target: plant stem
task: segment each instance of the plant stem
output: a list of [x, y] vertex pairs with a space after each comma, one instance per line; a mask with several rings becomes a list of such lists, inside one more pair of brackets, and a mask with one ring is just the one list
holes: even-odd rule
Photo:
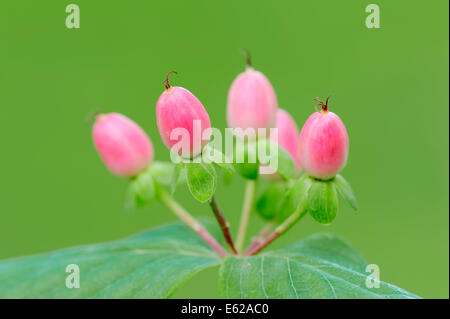
[[189, 227], [205, 240], [216, 252], [224, 258], [227, 254], [224, 249], [208, 231], [190, 214], [179, 204], [172, 197], [166, 193], [161, 189], [159, 192], [159, 197], [162, 202], [178, 217]]
[[270, 221], [263, 227], [256, 237], [254, 237], [251, 243], [244, 253], [245, 256], [249, 251], [251, 251], [256, 247], [263, 243], [265, 238], [270, 232], [274, 226], [275, 224], [275, 222], [274, 221]]
[[260, 251], [268, 245], [277, 238], [287, 231], [291, 227], [307, 213], [305, 200], [303, 201], [295, 211], [266, 238], [266, 240], [259, 245], [246, 252], [245, 256], [250, 256], [254, 255]]
[[253, 204], [255, 194], [256, 186], [256, 180], [250, 180], [246, 182], [246, 187], [243, 207], [242, 210], [241, 217], [238, 234], [236, 244], [237, 249], [240, 253], [242, 251], [249, 222]]
[[224, 236], [227, 242], [231, 248], [234, 254], [238, 254], [232, 240], [229, 229], [229, 224], [225, 218], [219, 207], [215, 198], [213, 195], [209, 202], [211, 208], [222, 230]]

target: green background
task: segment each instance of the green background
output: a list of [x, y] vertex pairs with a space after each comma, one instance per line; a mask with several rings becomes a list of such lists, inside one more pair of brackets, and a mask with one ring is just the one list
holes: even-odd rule
[[[331, 94], [330, 109], [338, 114], [346, 124], [350, 138], [350, 157], [343, 174], [354, 188], [360, 204], [360, 213], [356, 214], [344, 202], [333, 226], [321, 226], [308, 217], [273, 245], [278, 247], [317, 231], [330, 231], [345, 237], [372, 263], [380, 265], [381, 278], [423, 297], [449, 298], [449, 217], [448, 26], [448, 1], [376, 1], [381, 10], [381, 29], [367, 29], [365, 7], [373, 1], [115, 1], [94, 0], [30, 1], [3, 1], [0, 5], [0, 134], [1, 138], [0, 229], [0, 258], [18, 256], [70, 246], [117, 239], [151, 227], [173, 221], [173, 215], [159, 203], [129, 215], [122, 212], [127, 181], [115, 177], [106, 170], [92, 145], [91, 126], [84, 120], [91, 110], [121, 112], [136, 120], [152, 138], [157, 160], [169, 160], [169, 155], [158, 134], [155, 117], [155, 103], [161, 93], [166, 72], [174, 69], [180, 73], [172, 78], [172, 83], [189, 89], [202, 101], [210, 115], [213, 126], [223, 129], [226, 125], [225, 112], [227, 92], [232, 80], [245, 69], [241, 48], [251, 51], [255, 68], [265, 73], [275, 88], [280, 106], [291, 113], [300, 127], [314, 109], [313, 97]], [[244, 185], [240, 178], [235, 178], [231, 188], [220, 184], [217, 197], [236, 232]], [[178, 291], [174, 297], [217, 297], [216, 268], [197, 276]], [[210, 215], [207, 207], [196, 202], [185, 189], [180, 189], [175, 196], [195, 215]], [[79, 4], [81, 12], [81, 29], [67, 29], [65, 7], [70, 3]], [[259, 229], [261, 223], [255, 215], [251, 223], [251, 231]]]

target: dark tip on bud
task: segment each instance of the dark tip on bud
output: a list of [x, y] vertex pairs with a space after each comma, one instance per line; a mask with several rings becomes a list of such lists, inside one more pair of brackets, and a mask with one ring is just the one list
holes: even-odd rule
[[85, 120], [88, 125], [92, 125], [98, 117], [100, 114], [99, 110], [98, 109], [94, 109], [94, 110], [89, 111], [85, 118]]
[[[315, 107], [316, 111], [320, 112], [321, 111], [328, 111], [328, 103], [330, 97], [331, 97], [331, 93], [327, 98], [324, 104], [323, 101], [318, 98], [317, 97], [312, 100], [319, 102]], [[319, 106], [321, 106], [321, 109], [319, 110], [316, 108]]]
[[166, 76], [166, 80], [163, 81], [163, 83], [167, 91], [170, 87], [171, 87], [169, 83], [169, 74], [174, 73], [174, 74], [178, 74], [178, 72], [174, 71], [169, 71]]
[[248, 50], [244, 49], [242, 50], [244, 55], [246, 59], [246, 64], [247, 66], [252, 67], [250, 54]]

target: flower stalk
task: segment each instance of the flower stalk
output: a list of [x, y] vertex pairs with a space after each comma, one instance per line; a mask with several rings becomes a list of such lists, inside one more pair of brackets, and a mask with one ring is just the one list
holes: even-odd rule
[[305, 199], [294, 212], [292, 215], [291, 215], [281, 224], [261, 243], [248, 250], [245, 254], [245, 256], [251, 256], [256, 254], [267, 246], [277, 238], [283, 234], [290, 228], [298, 221], [307, 214], [306, 203]]
[[232, 250], [234, 254], [237, 254], [237, 251], [234, 245], [229, 229], [229, 224], [227, 220], [225, 218], [219, 207], [215, 198], [213, 195], [209, 202], [209, 204], [220, 226], [224, 236], [228, 244]]
[[249, 252], [263, 243], [267, 235], [268, 236], [269, 235], [275, 224], [275, 222], [271, 221], [272, 222], [268, 222], [261, 230], [256, 237], [254, 237], [251, 243], [244, 253], [245, 256], [248, 252]]
[[243, 208], [242, 210], [240, 223], [236, 243], [236, 247], [239, 252], [242, 251], [245, 240], [247, 230], [249, 222], [255, 195], [256, 185], [256, 180], [248, 180], [246, 186]]
[[206, 241], [217, 253], [223, 257], [227, 255], [226, 251], [206, 229], [203, 225], [202, 225], [190, 214], [169, 195], [161, 189], [159, 193], [159, 197], [162, 202], [179, 218], [190, 228]]

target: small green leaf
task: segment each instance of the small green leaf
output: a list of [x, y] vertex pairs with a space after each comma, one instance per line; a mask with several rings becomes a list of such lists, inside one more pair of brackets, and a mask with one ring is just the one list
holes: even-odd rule
[[[182, 163], [178, 164], [175, 164], [171, 162], [155, 161], [149, 166], [148, 170], [156, 181], [161, 185], [166, 186], [171, 186], [174, 178], [174, 170], [176, 165], [182, 165]], [[186, 179], [185, 174], [181, 173], [178, 178], [177, 183], [178, 185], [186, 183]]]
[[276, 217], [280, 209], [281, 204], [286, 192], [288, 191], [288, 187], [283, 183], [277, 182], [272, 183], [265, 189], [256, 202], [255, 206], [257, 211], [261, 217], [267, 220], [271, 220]]
[[232, 163], [232, 159], [227, 158], [220, 150], [214, 148], [208, 144], [205, 148], [204, 153], [203, 151], [202, 156], [206, 156], [210, 162], [212, 162], [219, 170], [223, 172], [225, 182], [228, 183], [231, 181], [232, 175], [233, 175], [235, 171]]
[[149, 166], [148, 170], [156, 180], [159, 184], [167, 186], [170, 185], [174, 167], [173, 163], [167, 162], [158, 161], [155, 161]]
[[200, 163], [186, 163], [185, 166], [188, 186], [191, 193], [194, 197], [202, 203], [208, 201], [214, 194], [216, 189], [217, 183], [217, 174], [214, 168], [213, 164], [209, 164], [202, 162]]
[[130, 211], [136, 208], [144, 207], [152, 202], [155, 198], [155, 187], [153, 178], [150, 172], [148, 170], [143, 172], [131, 180], [129, 188], [127, 193], [125, 205], [125, 210], [129, 212]]
[[[169, 298], [177, 288], [201, 270], [218, 265], [222, 260], [199, 236], [183, 225], [177, 223], [145, 232], [139, 235], [117, 241], [69, 248], [49, 253], [10, 259], [0, 262], [0, 298]], [[70, 289], [66, 287], [66, 279], [72, 272], [66, 272], [66, 267], [72, 264], [78, 265], [80, 277], [80, 288]], [[217, 227], [215, 233], [217, 237]]]
[[[224, 182], [227, 186], [231, 185], [233, 178], [234, 175], [233, 174], [225, 173], [225, 171], [222, 172], [224, 172], [223, 177]], [[234, 170], [234, 166], [232, 166], [233, 168], [233, 172]]]
[[[259, 156], [258, 158], [261, 163], [270, 167], [278, 173], [280, 177], [286, 180], [293, 178], [296, 174], [295, 165], [290, 154], [283, 148], [273, 141], [269, 139], [258, 139], [258, 152]], [[266, 156], [262, 156], [263, 153]]]
[[330, 181], [326, 181], [314, 180], [311, 185], [308, 192], [307, 204], [307, 208], [309, 212], [315, 220], [322, 224], [330, 224], [335, 218], [337, 213], [338, 207], [338, 198], [336, 190], [333, 183]]
[[350, 185], [342, 176], [338, 174], [333, 181], [335, 185], [336, 189], [340, 196], [347, 200], [351, 207], [356, 211], [358, 210], [358, 205], [357, 200], [352, 189]]
[[247, 179], [254, 180], [256, 180], [258, 176], [259, 164], [251, 163], [235, 163], [234, 166], [237, 172], [243, 177]]
[[258, 162], [257, 151], [257, 142], [255, 141], [244, 142], [243, 140], [236, 140], [236, 145], [234, 161], [234, 166], [237, 172], [242, 176], [247, 179], [254, 180], [258, 178], [259, 167], [260, 163]]
[[[213, 164], [218, 171], [218, 175], [220, 172], [223, 179], [223, 180], [226, 185], [230, 185], [232, 181], [233, 177], [233, 173], [235, 170], [232, 164], [226, 164], [230, 166], [226, 167], [217, 163], [213, 162]], [[231, 166], [231, 170], [230, 168]]]
[[213, 162], [213, 164], [214, 164], [222, 170], [226, 176], [231, 177], [235, 171], [233, 165], [230, 163], [223, 163]]
[[150, 203], [155, 197], [155, 188], [153, 178], [151, 174], [147, 172], [146, 172], [139, 174], [133, 182], [135, 185], [136, 193], [140, 201], [144, 202], [145, 203]]
[[305, 174], [303, 174], [285, 194], [284, 198], [280, 201], [282, 201], [279, 212], [278, 217], [279, 222], [283, 221], [291, 215], [298, 207], [303, 200], [306, 200], [309, 189], [314, 181], [310, 177]]
[[227, 257], [220, 269], [219, 288], [222, 298], [279, 299], [321, 299], [328, 298], [351, 299], [382, 298], [398, 299], [403, 298], [419, 298], [419, 297], [393, 285], [380, 281], [379, 288], [367, 288], [366, 281], [371, 272], [366, 272], [367, 264], [358, 252], [342, 239], [330, 234], [316, 234], [284, 248], [266, 252], [252, 257]]

